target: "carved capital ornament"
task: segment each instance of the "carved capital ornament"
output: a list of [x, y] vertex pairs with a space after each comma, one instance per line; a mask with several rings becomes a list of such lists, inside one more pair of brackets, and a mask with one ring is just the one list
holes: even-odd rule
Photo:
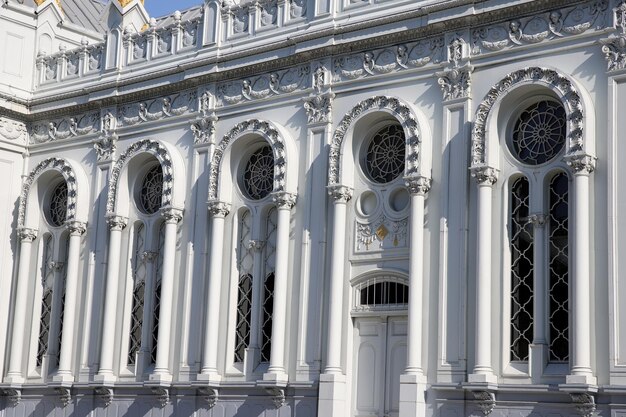
[[333, 199], [337, 203], [341, 203], [346, 204], [352, 197], [353, 193], [353, 189], [349, 187], [341, 185], [335, 185], [331, 186], [328, 186], [328, 193]]
[[405, 184], [408, 190], [411, 195], [426, 195], [431, 188], [432, 180], [426, 177], [405, 177]]
[[208, 201], [208, 210], [212, 217], [226, 217], [229, 213], [231, 208], [230, 204], [220, 201], [214, 200], [216, 201]]
[[477, 182], [479, 186], [491, 186], [497, 182], [497, 178], [498, 170], [494, 168], [482, 165], [482, 166], [471, 167], [470, 169], [471, 175]]
[[273, 193], [273, 200], [276, 204], [278, 209], [282, 209], [291, 210], [296, 203], [297, 196], [295, 193], [291, 193], [283, 191], [279, 192]]

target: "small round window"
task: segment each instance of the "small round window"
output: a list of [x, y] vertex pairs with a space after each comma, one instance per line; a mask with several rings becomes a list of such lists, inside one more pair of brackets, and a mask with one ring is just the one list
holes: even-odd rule
[[57, 227], [61, 226], [65, 223], [67, 212], [68, 190], [66, 181], [62, 181], [54, 188], [50, 196], [49, 201], [47, 217], [50, 224]]
[[145, 174], [141, 184], [141, 188], [138, 196], [140, 209], [147, 214], [153, 214], [157, 212], [161, 206], [163, 186], [163, 172], [160, 164], [149, 169]]
[[401, 126], [397, 124], [382, 127], [371, 139], [368, 144], [364, 160], [364, 170], [370, 180], [380, 184], [385, 184], [391, 182], [403, 173], [405, 165], [405, 139], [403, 130]]
[[253, 152], [250, 156], [246, 164], [242, 180], [242, 187], [248, 197], [254, 200], [259, 200], [270, 194], [273, 189], [274, 163], [274, 159], [272, 150], [270, 146], [265, 145]]
[[520, 161], [529, 165], [538, 165], [549, 161], [559, 154], [565, 143], [566, 133], [566, 113], [562, 105], [553, 101], [544, 100], [533, 104], [521, 112], [514, 125], [510, 146], [513, 155]]

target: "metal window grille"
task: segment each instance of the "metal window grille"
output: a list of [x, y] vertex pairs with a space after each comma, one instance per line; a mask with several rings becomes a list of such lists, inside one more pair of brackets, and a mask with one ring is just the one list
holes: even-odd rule
[[161, 206], [162, 201], [163, 183], [163, 173], [161, 165], [159, 164], [148, 170], [143, 179], [139, 196], [140, 207], [145, 213], [150, 214], [156, 213]]
[[251, 320], [252, 302], [253, 280], [252, 272], [253, 268], [253, 254], [248, 244], [251, 237], [251, 217], [250, 212], [246, 211], [241, 217], [239, 227], [239, 236], [237, 250], [238, 259], [237, 266], [239, 275], [238, 284], [238, 296], [236, 310], [235, 344], [234, 357], [234, 362], [243, 362], [246, 349], [249, 345], [251, 329]]
[[512, 150], [514, 154], [521, 162], [532, 165], [542, 164], [553, 159], [561, 150], [565, 144], [566, 128], [566, 113], [562, 105], [553, 101], [545, 100], [533, 104], [524, 110], [517, 119], [512, 136]]
[[129, 336], [129, 347], [127, 363], [133, 366], [136, 362], [136, 355], [141, 347], [144, 309], [145, 289], [145, 278], [146, 271], [145, 262], [143, 258], [143, 253], [145, 249], [145, 225], [142, 223], [138, 225], [135, 234], [135, 249], [133, 252], [133, 274], [134, 286], [132, 294], [131, 320]]
[[408, 309], [409, 287], [403, 282], [394, 277], [381, 276], [368, 279], [356, 286], [355, 302], [354, 311], [399, 310]]
[[43, 291], [41, 306], [38, 341], [38, 346], [36, 358], [36, 362], [37, 366], [42, 366], [43, 356], [47, 353], [48, 348], [53, 298], [53, 270], [51, 266], [53, 253], [53, 241], [52, 236], [48, 235], [45, 237], [42, 256], [43, 260], [42, 271], [41, 270]]
[[549, 294], [550, 354], [550, 361], [557, 362], [565, 362], [569, 360], [569, 260], [568, 252], [569, 248], [568, 217], [568, 178], [566, 174], [560, 173], [552, 178], [549, 188]]
[[265, 266], [265, 277], [263, 289], [263, 293], [261, 333], [261, 362], [269, 362], [271, 353], [271, 344], [272, 324], [274, 297], [275, 266], [276, 244], [277, 220], [277, 211], [274, 207], [268, 214], [266, 226], [266, 241], [264, 262]]
[[164, 252], [165, 223], [162, 222], [159, 231], [159, 236], [155, 279], [155, 283], [153, 295], [153, 311], [152, 330], [151, 334], [152, 336], [150, 353], [151, 351], [151, 365], [156, 363], [158, 340], [158, 329], [160, 313], [161, 289], [163, 260]]
[[393, 124], [384, 127], [377, 132], [372, 138], [369, 143], [365, 157], [365, 172], [372, 181], [383, 184], [393, 181], [404, 172], [405, 160], [405, 139], [404, 132], [401, 126], [397, 124]]
[[69, 236], [65, 240], [65, 251], [63, 267], [63, 273], [62, 280], [60, 284], [61, 296], [59, 302], [60, 302], [59, 311], [59, 329], [57, 341], [56, 360], [56, 366], [58, 367], [60, 358], [61, 346], [63, 331], [64, 316], [66, 295], [67, 271], [68, 264], [69, 244]]
[[48, 209], [48, 219], [51, 225], [57, 227], [61, 226], [65, 223], [67, 212], [67, 208], [68, 190], [66, 182], [64, 180], [54, 188], [50, 197]]
[[274, 167], [274, 158], [272, 150], [269, 145], [264, 145], [253, 153], [250, 157], [246, 165], [243, 176], [243, 187], [248, 197], [254, 200], [258, 200], [267, 196], [273, 189]]
[[526, 177], [518, 178], [513, 184], [511, 195], [511, 228], [510, 233], [511, 239], [510, 243], [511, 257], [511, 340], [510, 353], [512, 361], [528, 361], [529, 351], [529, 346], [532, 341], [533, 329], [533, 276], [534, 272], [533, 261], [533, 248], [534, 244], [533, 225], [528, 221], [529, 215], [529, 183]]

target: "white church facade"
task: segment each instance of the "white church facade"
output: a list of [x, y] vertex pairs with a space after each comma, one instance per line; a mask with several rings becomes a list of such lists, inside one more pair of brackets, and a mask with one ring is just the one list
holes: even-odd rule
[[148, 16], [142, 0], [4, 0], [0, 5], [0, 301], [0, 416], [412, 417], [626, 415], [626, 225], [626, 165], [619, 162], [626, 153], [626, 2], [622, 0], [198, 0], [199, 6], [159, 18]]

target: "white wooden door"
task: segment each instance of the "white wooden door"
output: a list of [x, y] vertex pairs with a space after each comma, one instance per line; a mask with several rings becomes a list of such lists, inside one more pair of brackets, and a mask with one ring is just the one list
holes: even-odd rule
[[406, 347], [407, 319], [403, 316], [382, 317], [381, 316], [355, 318], [353, 401], [353, 416], [358, 417], [397, 417], [399, 410], [399, 379], [406, 366]]

